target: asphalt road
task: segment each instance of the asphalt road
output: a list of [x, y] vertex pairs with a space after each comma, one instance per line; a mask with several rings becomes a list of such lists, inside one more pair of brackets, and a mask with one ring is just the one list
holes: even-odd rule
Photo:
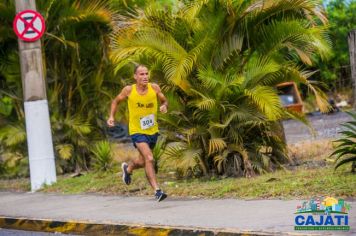
[[[232, 232], [246, 232], [267, 233], [280, 235], [301, 233], [294, 230], [295, 214], [296, 206], [301, 204], [302, 200], [262, 200], [210, 199], [188, 199], [168, 198], [164, 201], [159, 203], [148, 197], [134, 197], [87, 195], [68, 195], [33, 193], [20, 193], [0, 192], [0, 216], [15, 217], [31, 219], [45, 219], [63, 221], [68, 220], [82, 222], [89, 222], [101, 224], [116, 224], [137, 225], [162, 226], [225, 230]], [[333, 234], [356, 235], [356, 201], [348, 201], [351, 205], [349, 216], [349, 224], [352, 229], [348, 232], [330, 232]], [[324, 232], [315, 232], [315, 235], [325, 235]]]
[[315, 130], [315, 134], [312, 133], [311, 129], [304, 124], [298, 121], [293, 120], [289, 120], [283, 121], [283, 124], [287, 141], [287, 143], [292, 144], [297, 143], [303, 141], [309, 141], [325, 139], [335, 139], [341, 136], [339, 133], [343, 127], [339, 125], [352, 119], [348, 114], [342, 112], [338, 112], [331, 114], [325, 114], [315, 113], [312, 115], [307, 115], [307, 118], [314, 129]]

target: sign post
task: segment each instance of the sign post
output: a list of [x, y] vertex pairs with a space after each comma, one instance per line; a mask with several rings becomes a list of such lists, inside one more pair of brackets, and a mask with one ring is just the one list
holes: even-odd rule
[[45, 30], [45, 22], [42, 16], [36, 10], [36, 5], [35, 0], [15, 0], [17, 14], [13, 22], [13, 27], [15, 32], [18, 37], [19, 51], [24, 102], [26, 126], [30, 170], [31, 186], [31, 191], [36, 191], [45, 184], [50, 184], [56, 181], [56, 176], [54, 156], [48, 106], [42, 61], [41, 44], [40, 39]]

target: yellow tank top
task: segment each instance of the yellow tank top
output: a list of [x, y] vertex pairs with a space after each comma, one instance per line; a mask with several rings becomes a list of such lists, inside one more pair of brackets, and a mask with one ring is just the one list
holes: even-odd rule
[[158, 132], [157, 115], [157, 98], [156, 93], [149, 82], [147, 91], [145, 95], [140, 95], [137, 91], [136, 84], [132, 85], [131, 93], [128, 97], [129, 122], [129, 131], [130, 135], [136, 134], [138, 133], [143, 134], [152, 135]]

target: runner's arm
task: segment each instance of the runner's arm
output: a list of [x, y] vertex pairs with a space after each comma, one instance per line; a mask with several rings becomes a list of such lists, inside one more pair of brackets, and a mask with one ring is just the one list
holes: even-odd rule
[[111, 104], [111, 106], [109, 118], [107, 121], [107, 123], [109, 127], [113, 127], [114, 125], [115, 117], [114, 119], [118, 104], [127, 98], [131, 91], [131, 86], [127, 86], [122, 89], [122, 90], [113, 100]]
[[160, 112], [165, 113], [167, 112], [168, 108], [168, 102], [166, 98], [162, 92], [159, 86], [160, 85], [154, 84], [152, 84], [152, 87], [155, 91], [160, 101]]

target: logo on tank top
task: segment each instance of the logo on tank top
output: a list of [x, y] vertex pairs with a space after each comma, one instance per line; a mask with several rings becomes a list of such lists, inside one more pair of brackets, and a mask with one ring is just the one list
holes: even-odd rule
[[137, 108], [153, 108], [154, 107], [154, 103], [151, 102], [151, 103], [144, 104], [139, 102], [137, 102]]

